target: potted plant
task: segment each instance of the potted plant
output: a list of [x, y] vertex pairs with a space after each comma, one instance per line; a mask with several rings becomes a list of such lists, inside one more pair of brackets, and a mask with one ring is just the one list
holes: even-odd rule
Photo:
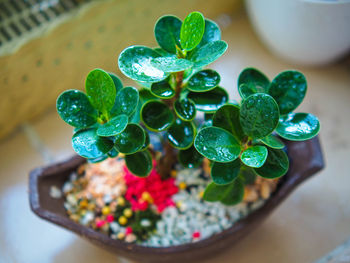
[[[116, 75], [100, 69], [91, 70], [86, 79], [86, 93], [76, 90], [66, 90], [57, 98], [57, 111], [63, 120], [74, 127], [72, 145], [77, 154], [85, 158], [75, 157], [65, 162], [34, 170], [30, 178], [30, 200], [33, 211], [42, 217], [71, 230], [123, 256], [138, 260], [155, 262], [165, 260], [198, 259], [226, 247], [253, 229], [301, 182], [322, 168], [323, 162], [319, 144], [316, 136], [320, 128], [318, 119], [313, 114], [293, 112], [302, 102], [307, 90], [306, 80], [302, 73], [295, 71], [285, 71], [279, 74], [271, 81], [261, 72], [253, 68], [244, 69], [238, 79], [238, 89], [243, 101], [237, 102], [229, 100], [227, 92], [219, 86], [220, 76], [216, 71], [204, 68], [223, 55], [227, 48], [216, 23], [203, 17], [200, 12], [192, 12], [182, 21], [174, 16], [163, 16], [157, 21], [154, 31], [159, 47], [132, 46], [127, 48], [119, 55], [118, 64], [122, 73], [138, 83], [142, 88], [125, 87]], [[161, 234], [164, 224], [169, 228], [181, 223], [170, 235], [178, 235], [178, 239]], [[187, 229], [187, 223], [202, 226], [203, 232]], [[219, 218], [215, 213], [221, 214], [220, 222], [204, 221], [205, 216]], [[57, 193], [57, 186], [64, 191], [64, 197]], [[258, 193], [258, 197], [251, 199], [249, 192]], [[198, 210], [206, 210], [206, 214], [192, 214]], [[187, 202], [188, 209], [180, 202]], [[183, 216], [187, 222], [179, 221]]]

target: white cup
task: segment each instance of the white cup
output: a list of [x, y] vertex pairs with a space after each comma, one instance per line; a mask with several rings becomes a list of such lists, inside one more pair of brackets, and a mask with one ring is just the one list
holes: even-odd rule
[[294, 64], [309, 65], [321, 65], [330, 63], [340, 58], [350, 51], [350, 0], [246, 0], [246, 6], [252, 25], [264, 44], [275, 54]]

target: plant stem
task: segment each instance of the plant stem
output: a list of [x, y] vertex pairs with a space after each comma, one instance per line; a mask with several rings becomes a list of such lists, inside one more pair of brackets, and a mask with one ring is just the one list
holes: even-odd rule
[[[157, 169], [162, 178], [165, 179], [170, 177], [171, 171], [174, 167], [174, 166], [177, 162], [177, 157], [176, 150], [169, 144], [168, 140], [165, 139], [163, 142], [163, 154], [158, 162]], [[165, 102], [173, 112], [174, 116], [175, 114], [173, 107], [174, 102], [180, 97], [183, 81], [184, 73], [183, 71], [181, 72], [177, 72], [175, 76], [175, 80], [176, 84], [175, 89], [175, 96], [171, 99], [165, 100]]]

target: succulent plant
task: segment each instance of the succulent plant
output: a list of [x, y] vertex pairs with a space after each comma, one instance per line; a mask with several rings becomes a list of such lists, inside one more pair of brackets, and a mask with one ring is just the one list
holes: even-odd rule
[[[289, 162], [281, 137], [287, 140], [307, 140], [317, 135], [320, 128], [319, 121], [314, 115], [306, 113], [293, 113], [305, 97], [307, 87], [306, 78], [298, 71], [285, 71], [277, 75], [271, 82], [263, 73], [253, 68], [244, 69], [238, 79], [238, 90], [242, 99], [240, 103], [229, 100], [228, 92], [220, 86], [220, 76], [215, 70], [203, 68], [218, 59], [227, 50], [227, 43], [221, 40], [221, 33], [218, 25], [198, 12], [192, 12], [182, 21], [174, 16], [163, 16], [157, 21], [154, 29], [155, 37], [159, 47], [131, 46], [122, 51], [117, 62], [122, 73], [139, 84], [142, 88], [124, 87], [118, 76], [100, 69], [91, 70], [86, 79], [86, 94], [77, 90], [69, 90], [62, 93], [57, 100], [57, 111], [63, 120], [75, 127], [72, 143], [75, 152], [94, 163], [123, 152], [128, 169], [137, 176], [148, 176], [153, 166], [153, 159], [157, 159], [158, 170], [162, 176], [168, 176], [177, 162], [188, 168], [200, 167], [205, 156], [211, 161], [211, 173], [212, 181], [206, 188], [203, 198], [208, 201], [219, 201], [230, 206], [243, 200], [244, 185], [252, 182], [257, 175], [266, 178], [277, 178], [287, 173]], [[162, 156], [158, 157], [149, 146], [152, 133], [158, 134], [163, 146]]]

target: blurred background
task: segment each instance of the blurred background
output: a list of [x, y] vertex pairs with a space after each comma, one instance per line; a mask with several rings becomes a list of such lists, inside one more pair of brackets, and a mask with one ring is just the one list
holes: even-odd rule
[[[350, 126], [350, 0], [201, 0], [0, 0], [0, 262], [40, 263], [45, 262], [124, 262], [108, 252], [94, 246], [68, 232], [38, 218], [30, 211], [27, 188], [28, 172], [33, 168], [64, 159], [73, 154], [70, 142], [72, 131], [59, 117], [55, 111], [55, 100], [62, 91], [68, 89], [84, 89], [84, 80], [90, 70], [97, 67], [116, 73], [123, 78], [117, 67], [117, 58], [121, 50], [131, 45], [157, 46], [153, 34], [154, 24], [161, 15], [174, 14], [182, 19], [190, 12], [196, 10], [218, 23], [223, 31], [222, 39], [229, 43], [228, 52], [212, 66], [222, 75], [222, 86], [229, 91], [231, 98], [238, 98], [236, 79], [241, 70], [248, 66], [259, 68], [271, 79], [281, 71], [287, 69], [295, 69], [303, 72], [308, 80], [308, 92], [303, 105], [297, 110], [314, 113], [321, 121], [321, 140], [326, 161], [326, 169], [308, 181], [283, 203], [263, 225], [237, 245], [209, 262], [268, 262], [350, 262], [350, 242], [344, 242], [350, 238], [350, 173], [347, 165], [350, 160], [350, 143], [348, 137]], [[136, 85], [130, 81], [123, 79], [126, 85]]]

